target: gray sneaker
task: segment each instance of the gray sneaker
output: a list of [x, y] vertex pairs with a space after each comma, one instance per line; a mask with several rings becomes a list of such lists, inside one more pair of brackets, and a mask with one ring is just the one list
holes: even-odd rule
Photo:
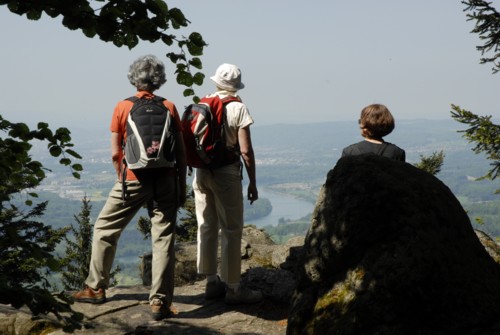
[[241, 287], [236, 291], [232, 289], [228, 288], [226, 292], [225, 300], [226, 304], [232, 305], [243, 304], [251, 304], [261, 302], [263, 298], [262, 292], [253, 290], [245, 287]]
[[226, 293], [226, 286], [224, 282], [223, 283], [218, 275], [216, 281], [212, 282], [207, 282], [205, 290], [205, 299], [215, 299], [221, 297], [223, 297]]

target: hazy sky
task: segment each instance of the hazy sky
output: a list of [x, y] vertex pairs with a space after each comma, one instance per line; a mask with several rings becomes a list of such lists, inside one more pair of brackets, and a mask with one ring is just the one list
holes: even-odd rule
[[[219, 64], [226, 62], [239, 65], [246, 88], [239, 92], [249, 107], [257, 125], [356, 120], [362, 107], [374, 102], [386, 104], [397, 119], [450, 119], [450, 104], [454, 103], [479, 114], [500, 117], [500, 74], [492, 75], [491, 65], [479, 65], [480, 54], [475, 47], [481, 43], [477, 35], [470, 33], [474, 23], [465, 20], [464, 5], [455, 0], [366, 0], [350, 1], [326, 0], [320, 1], [276, 0], [228, 1], [175, 0], [167, 2], [170, 7], [179, 7], [193, 24], [177, 34], [199, 31], [209, 45], [202, 59], [206, 76], [205, 84], [196, 90], [199, 95], [209, 94], [214, 88], [209, 78]], [[133, 94], [134, 90], [126, 78], [129, 64], [139, 56], [152, 53], [163, 59], [167, 67], [168, 82], [156, 93], [174, 101], [180, 111], [191, 101], [182, 95], [184, 87], [176, 84], [171, 63], [164, 55], [170, 51], [160, 43], [141, 42], [135, 49], [118, 48], [97, 38], [89, 39], [79, 31], [70, 31], [60, 24], [60, 19], [52, 19], [45, 16], [39, 21], [31, 21], [12, 13], [4, 6], [0, 6], [0, 69], [1, 115], [13, 121], [33, 122], [44, 120], [55, 126], [107, 128], [116, 102]], [[494, 0], [493, 4], [500, 10], [500, 0]]]

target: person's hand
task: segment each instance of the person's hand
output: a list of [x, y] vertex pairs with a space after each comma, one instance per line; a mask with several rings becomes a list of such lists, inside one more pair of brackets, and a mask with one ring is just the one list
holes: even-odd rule
[[257, 188], [255, 184], [249, 184], [247, 194], [247, 198], [250, 202], [250, 204], [253, 204], [254, 201], [258, 200], [258, 192]]

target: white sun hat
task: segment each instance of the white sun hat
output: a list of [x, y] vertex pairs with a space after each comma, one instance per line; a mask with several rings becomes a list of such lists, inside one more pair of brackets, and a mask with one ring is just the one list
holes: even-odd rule
[[244, 88], [245, 86], [241, 81], [241, 73], [240, 69], [236, 66], [231, 64], [224, 63], [217, 68], [215, 75], [209, 78], [220, 88], [229, 91], [236, 91]]

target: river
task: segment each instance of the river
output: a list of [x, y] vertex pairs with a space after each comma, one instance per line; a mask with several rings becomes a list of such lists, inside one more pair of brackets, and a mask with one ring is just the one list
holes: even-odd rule
[[286, 194], [269, 191], [264, 188], [259, 188], [259, 198], [266, 198], [270, 200], [272, 207], [272, 212], [265, 217], [253, 220], [247, 220], [244, 224], [251, 224], [257, 227], [263, 227], [269, 225], [277, 225], [280, 218], [295, 220], [301, 218], [313, 212], [314, 206], [312, 203], [286, 195]]

